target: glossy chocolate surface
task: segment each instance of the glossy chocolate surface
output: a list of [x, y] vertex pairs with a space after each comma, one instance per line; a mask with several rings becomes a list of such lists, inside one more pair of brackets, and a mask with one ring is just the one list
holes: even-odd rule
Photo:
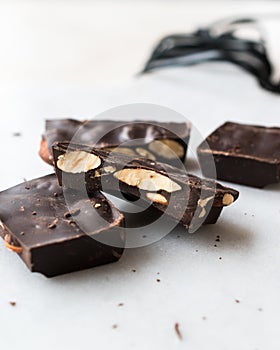
[[[89, 193], [100, 190], [122, 197], [122, 192], [136, 198], [141, 198], [144, 202], [148, 202], [159, 210], [165, 213], [178, 222], [180, 222], [188, 228], [194, 216], [197, 216], [199, 223], [215, 223], [224, 205], [224, 196], [227, 194], [231, 196], [232, 202], [238, 198], [238, 193], [236, 190], [222, 186], [214, 181], [200, 178], [167, 164], [159, 163], [142, 158], [137, 158], [115, 153], [109, 153], [105, 151], [94, 148], [81, 145], [70, 145], [67, 143], [58, 143], [53, 146], [56, 172], [58, 177], [59, 183], [65, 187], [80, 190], [86, 189]], [[121, 181], [114, 175], [123, 169], [138, 170], [147, 170], [167, 177], [181, 188], [171, 193], [164, 190], [145, 190]], [[99, 166], [95, 169], [78, 173], [73, 173], [61, 170], [58, 160], [66, 154], [79, 151], [85, 152], [99, 157], [101, 161]], [[149, 200], [150, 193], [156, 193], [162, 195], [167, 202], [164, 204]], [[210, 199], [199, 208], [200, 199]]]
[[172, 153], [164, 152], [160, 154], [155, 153], [151, 144], [154, 140], [170, 140], [175, 141], [180, 149], [178, 156], [184, 162], [190, 134], [190, 125], [187, 123], [177, 123], [173, 122], [167, 123], [161, 123], [153, 121], [134, 121], [130, 122], [105, 120], [80, 121], [72, 119], [59, 119], [57, 120], [46, 120], [46, 129], [41, 141], [40, 152], [42, 159], [50, 164], [53, 164], [52, 151], [51, 147], [53, 143], [59, 141], [72, 141], [76, 143], [105, 148], [112, 148], [120, 146], [125, 151], [128, 147], [131, 151], [130, 154], [141, 156], [145, 155], [142, 148], [148, 152], [147, 156], [151, 155], [153, 159], [164, 161], [171, 164], [174, 164]]
[[[71, 209], [66, 205], [62, 189], [57, 182], [56, 176], [53, 174], [23, 183], [0, 193], [0, 206], [1, 234], [3, 238], [7, 237], [12, 245], [23, 248], [20, 256], [31, 271], [39, 272], [49, 277], [96, 266], [116, 261], [121, 256], [123, 249], [106, 245], [100, 242], [101, 235], [111, 235], [113, 240], [119, 245], [124, 245], [122, 235], [123, 215], [100, 193], [95, 191], [90, 198], [82, 198], [80, 194], [70, 190], [67, 195], [71, 203]], [[79, 219], [83, 222], [85, 227], [91, 227], [91, 231], [86, 232], [74, 222]], [[85, 209], [90, 206], [91, 210], [87, 213]]]
[[206, 141], [199, 146], [197, 150], [202, 170], [205, 176], [210, 176], [208, 164], [212, 155], [216, 165], [217, 178], [223, 180], [247, 185], [257, 187], [263, 187], [269, 184], [280, 182], [280, 128], [274, 127], [265, 127], [227, 122], [220, 127], [207, 137]]

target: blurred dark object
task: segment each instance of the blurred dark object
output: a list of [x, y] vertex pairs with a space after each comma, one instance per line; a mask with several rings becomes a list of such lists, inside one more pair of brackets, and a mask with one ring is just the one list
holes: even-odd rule
[[173, 66], [187, 66], [209, 61], [227, 61], [235, 64], [254, 75], [258, 80], [262, 87], [273, 92], [280, 93], [280, 80], [277, 76], [277, 68], [273, 65], [270, 54], [271, 45], [267, 45], [268, 41], [264, 39], [261, 26], [258, 20], [246, 18], [228, 21], [221, 21], [207, 28], [201, 29], [191, 34], [185, 34], [171, 35], [162, 39], [153, 52], [142, 73], [145, 73], [157, 69]]

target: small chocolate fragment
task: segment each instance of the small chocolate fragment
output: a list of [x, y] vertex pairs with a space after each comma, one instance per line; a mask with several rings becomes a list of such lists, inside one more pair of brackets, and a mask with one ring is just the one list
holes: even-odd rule
[[125, 154], [136, 155], [153, 160], [162, 161], [171, 164], [176, 165], [178, 158], [184, 163], [190, 135], [190, 123], [161, 123], [154, 121], [135, 121], [131, 122], [121, 121], [102, 120], [82, 121], [71, 119], [59, 119], [57, 120], [47, 120], [45, 133], [42, 137], [39, 154], [44, 161], [52, 165], [53, 163], [52, 151], [51, 147], [54, 142], [63, 141], [71, 141], [74, 136], [73, 142], [97, 147], [112, 151], [117, 147], [117, 151]]
[[[0, 234], [5, 240], [5, 244], [7, 248], [19, 254], [21, 258], [32, 272], [39, 272], [49, 277], [80, 270], [117, 261], [121, 257], [123, 250], [123, 215], [99, 192], [93, 193], [91, 197], [84, 199], [80, 194], [73, 191], [68, 191], [68, 197], [75, 208], [80, 208], [80, 213], [76, 210], [72, 219], [79, 217], [83, 220], [84, 227], [90, 227], [91, 231], [86, 233], [76, 224], [72, 225], [63, 215], [67, 212], [71, 212], [66, 204], [62, 190], [57, 183], [55, 174], [29, 181], [30, 190], [26, 190], [24, 183], [9, 189], [0, 193]], [[103, 244], [103, 237], [109, 242], [117, 243], [111, 246]], [[97, 201], [101, 207], [98, 211], [93, 206]], [[87, 213], [84, 207], [93, 209]], [[36, 207], [36, 215], [31, 215]], [[26, 209], [20, 212], [21, 207]], [[53, 196], [54, 191], [58, 196]]]
[[174, 328], [177, 335], [180, 340], [183, 340], [183, 337], [179, 327], [179, 323], [175, 323]]
[[261, 188], [267, 185], [280, 182], [280, 128], [238, 124], [239, 123], [226, 122], [212, 133], [197, 149], [199, 160], [203, 174], [209, 177], [211, 176], [209, 164], [214, 159], [218, 179], [254, 187]]
[[[81, 191], [85, 189], [89, 193], [100, 190], [122, 198], [123, 193], [127, 195], [132, 199], [140, 199], [137, 203], [149, 203], [151, 206], [149, 210], [155, 209], [159, 212], [165, 213], [177, 222], [181, 223], [188, 229], [198, 225], [216, 223], [223, 207], [231, 204], [238, 198], [238, 191], [225, 187], [212, 180], [202, 179], [170, 165], [159, 163], [142, 158], [136, 158], [121, 154], [111, 153], [91, 147], [80, 145], [71, 145], [67, 143], [58, 143], [53, 145], [55, 168], [60, 185]], [[110, 172], [105, 170], [110, 167]]]

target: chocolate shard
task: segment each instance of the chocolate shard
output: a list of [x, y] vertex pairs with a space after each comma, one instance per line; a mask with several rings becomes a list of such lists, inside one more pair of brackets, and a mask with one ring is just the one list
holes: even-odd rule
[[57, 176], [60, 184], [66, 188], [70, 188], [91, 193], [98, 189], [122, 198], [124, 194], [132, 199], [141, 199], [137, 203], [148, 203], [159, 211], [165, 213], [174, 220], [192, 231], [203, 223], [215, 223], [219, 216], [223, 207], [232, 204], [238, 197], [238, 191], [225, 187], [212, 180], [202, 179], [170, 165], [159, 163], [142, 158], [136, 158], [121, 154], [111, 153], [91, 147], [82, 145], [74, 145], [67, 143], [58, 143], [53, 145], [54, 162]]
[[[70, 190], [66, 191], [69, 203], [66, 204], [62, 188], [58, 185], [56, 176], [54, 174], [29, 181], [26, 187], [26, 182], [0, 193], [0, 235], [4, 238], [6, 247], [18, 254], [32, 272], [39, 272], [49, 277], [93, 267], [117, 261], [121, 257], [124, 245], [123, 230], [124, 222], [123, 215], [108, 201], [104, 195], [98, 192], [93, 193], [91, 197], [84, 199], [80, 194]], [[65, 219], [64, 213], [71, 213]], [[31, 215], [36, 210], [37, 216]], [[20, 210], [24, 206], [24, 211]]]
[[49, 164], [53, 164], [52, 149], [52, 143], [59, 141], [72, 141], [75, 143], [85, 144], [112, 151], [117, 148], [117, 151], [134, 156], [138, 155], [153, 160], [160, 161], [175, 165], [178, 163], [178, 158], [184, 163], [190, 135], [190, 123], [161, 123], [154, 121], [135, 121], [129, 122], [124, 121], [102, 120], [80, 121], [72, 119], [59, 119], [57, 120], [46, 120], [46, 129], [41, 141], [40, 149], [39, 153], [42, 159]]
[[280, 128], [274, 127], [267, 127], [226, 122], [207, 137], [205, 141], [198, 147], [197, 152], [202, 171], [205, 176], [211, 177], [209, 164], [214, 160], [218, 179], [254, 187], [261, 188], [267, 185], [280, 182]]

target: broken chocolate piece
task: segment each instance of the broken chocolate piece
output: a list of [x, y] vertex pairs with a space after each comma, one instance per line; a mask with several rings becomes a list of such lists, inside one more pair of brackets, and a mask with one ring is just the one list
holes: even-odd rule
[[[148, 203], [161, 212], [165, 213], [174, 220], [181, 223], [188, 229], [192, 231], [203, 223], [215, 223], [223, 207], [231, 204], [238, 198], [238, 192], [233, 189], [225, 187], [212, 180], [202, 179], [170, 165], [159, 163], [142, 158], [136, 158], [118, 153], [111, 153], [91, 147], [66, 143], [58, 143], [53, 146], [55, 167], [60, 185], [80, 191], [91, 193], [97, 190], [101, 190], [119, 197], [123, 198], [122, 193], [128, 195], [133, 199], [140, 199], [139, 204]], [[106, 171], [109, 167], [110, 171]]]
[[[75, 209], [70, 210], [66, 204], [61, 188], [57, 183], [55, 174], [28, 181], [29, 190], [26, 190], [26, 183], [21, 184], [0, 193], [0, 234], [5, 240], [6, 247], [19, 254], [30, 270], [34, 272], [39, 272], [49, 277], [84, 269], [117, 261], [121, 257], [123, 250], [123, 216], [101, 193], [96, 192], [89, 198], [83, 199], [79, 193], [70, 190], [67, 196], [72, 198], [71, 203]], [[84, 224], [85, 230], [77, 225], [74, 220], [78, 215]], [[100, 204], [100, 209], [95, 209], [96, 203]], [[67, 212], [69, 213], [68, 219], [63, 215]], [[37, 215], [31, 215], [35, 208]], [[104, 241], [113, 243], [107, 246]], [[52, 193], [58, 194], [55, 198]], [[90, 206], [90, 211], [85, 211]], [[22, 206], [25, 210], [21, 211]], [[21, 235], [24, 230], [25, 234]]]
[[202, 171], [205, 176], [211, 177], [209, 170], [209, 162], [214, 161], [216, 166], [217, 178], [223, 180], [255, 187], [261, 188], [269, 184], [280, 182], [280, 128], [238, 124], [239, 123], [226, 122], [212, 133], [198, 148], [197, 151]]
[[112, 151], [114, 148], [118, 147], [117, 151], [130, 155], [136, 155], [150, 159], [164, 162], [175, 165], [178, 158], [184, 163], [190, 132], [190, 124], [186, 123], [161, 123], [153, 121], [135, 121], [131, 122], [103, 120], [81, 121], [70, 119], [60, 119], [56, 120], [47, 120], [45, 133], [42, 138], [39, 154], [44, 161], [53, 165], [52, 151], [51, 147], [54, 142], [61, 141], [71, 141], [74, 136], [74, 142], [107, 149]]

